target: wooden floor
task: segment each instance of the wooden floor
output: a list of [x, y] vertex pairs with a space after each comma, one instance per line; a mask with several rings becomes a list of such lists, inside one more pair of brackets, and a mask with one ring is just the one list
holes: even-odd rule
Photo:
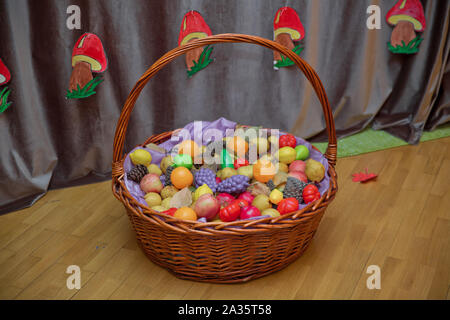
[[[413, 146], [402, 147], [339, 160], [337, 167], [340, 188], [335, 200], [327, 210], [313, 242], [303, 256], [286, 268], [274, 274], [244, 284], [232, 285], [218, 285], [192, 282], [178, 279], [148, 260], [138, 247], [123, 206], [112, 195], [109, 182], [52, 191], [30, 208], [0, 217], [0, 299], [449, 299], [450, 265], [450, 137]], [[70, 265], [80, 265], [82, 286], [80, 290], [69, 290], [66, 286], [66, 268]], [[381, 270], [381, 290], [369, 290], [366, 286], [369, 265], [378, 265]], [[377, 181], [365, 184], [353, 183], [350, 174], [366, 168], [380, 175]]]

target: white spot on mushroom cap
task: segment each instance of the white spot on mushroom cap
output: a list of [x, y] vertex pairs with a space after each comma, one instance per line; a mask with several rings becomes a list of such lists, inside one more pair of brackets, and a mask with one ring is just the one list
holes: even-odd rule
[[1, 84], [6, 81], [6, 77], [1, 74], [0, 75], [0, 84]]

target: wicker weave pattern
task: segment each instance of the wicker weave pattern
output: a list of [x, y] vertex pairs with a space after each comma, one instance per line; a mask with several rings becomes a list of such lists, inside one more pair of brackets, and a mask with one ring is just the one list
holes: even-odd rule
[[[239, 34], [220, 34], [197, 40], [171, 50], [155, 62], [138, 81], [127, 98], [116, 128], [112, 169], [113, 182], [112, 183], [113, 193], [124, 205], [141, 247], [147, 256], [155, 263], [166, 268], [180, 278], [202, 281], [221, 283], [243, 282], [263, 276], [283, 268], [300, 256], [308, 246], [316, 231], [326, 208], [334, 198], [337, 191], [337, 176], [334, 168], [336, 161], [337, 147], [334, 123], [331, 109], [321, 81], [313, 69], [302, 59], [293, 52], [273, 41], [259, 37]], [[330, 187], [322, 197], [301, 210], [275, 218], [266, 218], [257, 220], [228, 222], [210, 222], [204, 223], [184, 221], [156, 212], [136, 201], [130, 194], [124, 185], [123, 150], [125, 136], [130, 116], [140, 92], [149, 80], [162, 68], [177, 57], [192, 49], [212, 43], [239, 42], [256, 44], [278, 51], [292, 60], [305, 75], [312, 85], [321, 103], [326, 121], [329, 142], [326, 154], [329, 163]], [[173, 131], [151, 136], [142, 146], [152, 142], [159, 144], [170, 138]]]

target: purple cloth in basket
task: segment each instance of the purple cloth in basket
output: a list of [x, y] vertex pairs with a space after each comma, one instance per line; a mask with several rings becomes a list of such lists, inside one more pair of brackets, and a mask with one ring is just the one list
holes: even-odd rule
[[[202, 121], [202, 132], [194, 132], [194, 123], [192, 122], [188, 124], [184, 127], [195, 141], [202, 141], [202, 135], [205, 130], [210, 129], [216, 129], [221, 131], [225, 134], [226, 129], [234, 129], [237, 123], [220, 117], [218, 120], [211, 122]], [[308, 148], [311, 158], [323, 164], [326, 170], [326, 174], [323, 180], [317, 184], [321, 195], [328, 190], [330, 182], [330, 178], [328, 174], [328, 169], [329, 165], [327, 160], [323, 154], [313, 148], [312, 145], [305, 140], [296, 136], [297, 144], [305, 145]], [[136, 147], [127, 154], [124, 163], [124, 171], [129, 172], [133, 166], [130, 159], [129, 154], [137, 149], [143, 149], [150, 152], [152, 156], [152, 163], [159, 165], [165, 154], [144, 147]], [[145, 193], [140, 188], [139, 184], [135, 183], [134, 181], [128, 180], [126, 173], [124, 177], [125, 186], [133, 197], [140, 203], [146, 206], [147, 205], [144, 199]], [[179, 143], [183, 140], [169, 139], [158, 146], [164, 148], [168, 152]], [[205, 139], [203, 142], [204, 146], [209, 143], [211, 139]], [[304, 208], [307, 204], [300, 204], [299, 209]], [[287, 134], [280, 131], [280, 135]]]

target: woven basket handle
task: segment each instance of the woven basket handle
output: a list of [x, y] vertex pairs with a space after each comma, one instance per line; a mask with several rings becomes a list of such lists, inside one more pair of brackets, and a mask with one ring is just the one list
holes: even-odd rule
[[261, 37], [241, 34], [220, 34], [198, 39], [176, 48], [168, 52], [156, 61], [141, 77], [137, 82], [130, 93], [125, 103], [118, 121], [115, 134], [113, 150], [113, 176], [117, 177], [124, 172], [122, 164], [125, 136], [131, 113], [134, 107], [136, 101], [140, 93], [149, 80], [161, 69], [167, 64], [179, 56], [185, 54], [187, 51], [207, 45], [218, 43], [245, 43], [256, 44], [279, 52], [293, 61], [311, 83], [315, 91], [322, 106], [327, 128], [328, 140], [328, 146], [325, 155], [330, 165], [334, 167], [336, 162], [337, 148], [335, 126], [331, 108], [323, 86], [318, 76], [311, 66], [291, 50], [273, 41]]

